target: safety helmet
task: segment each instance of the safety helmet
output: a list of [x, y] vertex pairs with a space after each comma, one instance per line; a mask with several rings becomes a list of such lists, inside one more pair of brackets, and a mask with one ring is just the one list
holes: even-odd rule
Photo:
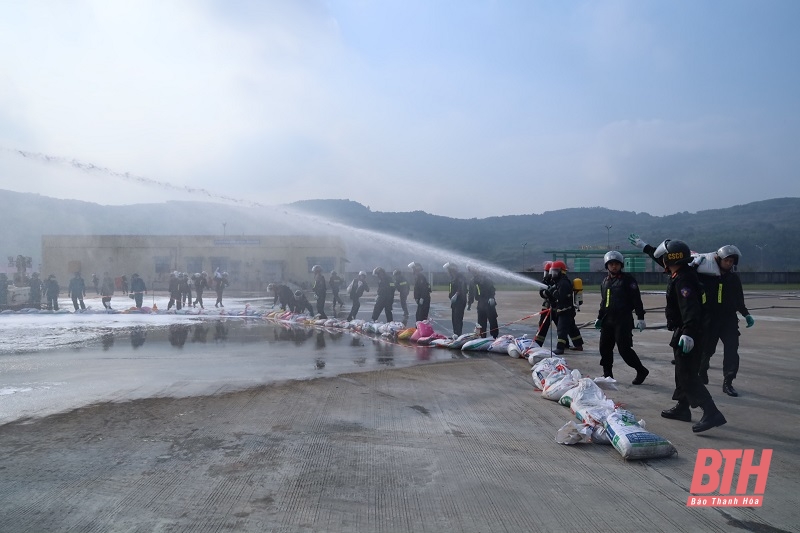
[[385, 273], [385, 269], [383, 267], [377, 266], [373, 271], [373, 275], [376, 276], [380, 275]]
[[444, 269], [448, 271], [458, 271], [458, 266], [455, 264], [450, 262], [446, 262], [443, 266]]
[[298, 289], [298, 290], [295, 291], [294, 296], [298, 298], [302, 297], [303, 295], [302, 291]]
[[604, 266], [607, 270], [609, 261], [617, 261], [624, 266], [624, 256], [618, 251], [608, 251], [604, 256]]
[[401, 271], [399, 269], [395, 269], [393, 272], [393, 276], [399, 276], [401, 275]]
[[267, 286], [267, 290], [270, 291], [272, 291], [276, 289], [276, 285], [273, 283], [269, 283]]
[[468, 263], [466, 268], [468, 272], [473, 274], [477, 274], [479, 273], [479, 269], [477, 265], [470, 263]]
[[734, 261], [734, 265], [738, 265], [739, 260], [741, 256], [740, 250], [734, 245], [724, 245], [717, 251], [717, 255], [720, 260], [730, 257], [733, 257]]
[[336, 271], [334, 270], [332, 270], [330, 274], [332, 275], [330, 276], [333, 276], [338, 275]]
[[359, 271], [358, 275], [360, 278], [364, 278], [368, 275], [367, 274], [366, 272], [362, 270], [363, 271]]
[[558, 260], [559, 261], [554, 261], [552, 262], [550, 267], [550, 271], [555, 270], [561, 271], [562, 272], [566, 272], [568, 269], [566, 264], [562, 261]]
[[408, 268], [412, 270], [414, 272], [420, 272], [423, 270], [422, 265], [414, 261], [410, 262], [412, 263], [409, 263]]
[[685, 242], [678, 240], [673, 240], [667, 239], [658, 247], [654, 253], [654, 258], [659, 258], [663, 257], [663, 263], [665, 267], [688, 264], [692, 261], [691, 252], [689, 247]]
[[314, 265], [310, 271], [316, 274], [317, 273], [321, 273], [322, 271], [322, 267], [319, 265]]

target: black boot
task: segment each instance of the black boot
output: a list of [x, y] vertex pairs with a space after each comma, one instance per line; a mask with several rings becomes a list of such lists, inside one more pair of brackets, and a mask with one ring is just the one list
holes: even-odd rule
[[632, 384], [637, 385], [639, 385], [643, 383], [648, 375], [649, 375], [649, 371], [645, 367], [641, 367], [637, 372], [636, 378], [632, 381]]
[[726, 394], [733, 397], [738, 397], [738, 392], [733, 388], [732, 383], [732, 378], [728, 377], [723, 381], [722, 391]]
[[701, 369], [699, 372], [699, 377], [701, 381], [705, 386], [709, 383], [709, 379], [708, 374], [706, 369]]
[[696, 433], [702, 432], [712, 428], [724, 425], [727, 421], [721, 412], [716, 407], [712, 401], [709, 405], [703, 407], [704, 414], [700, 421], [692, 426], [692, 431]]
[[661, 416], [665, 418], [672, 419], [689, 422], [691, 421], [691, 412], [688, 404], [679, 402], [673, 408], [661, 411]]
[[610, 367], [604, 367], [603, 370], [603, 377], [614, 378], [613, 374], [612, 367], [608, 366]]

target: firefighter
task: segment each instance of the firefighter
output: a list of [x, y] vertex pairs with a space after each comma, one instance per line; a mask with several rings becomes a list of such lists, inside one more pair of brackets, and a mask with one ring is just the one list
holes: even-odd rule
[[699, 373], [702, 361], [704, 320], [703, 291], [697, 272], [689, 264], [692, 260], [689, 246], [684, 241], [667, 239], [654, 248], [635, 235], [631, 235], [630, 240], [664, 268], [670, 276], [666, 291], [666, 303], [665, 312], [668, 330], [673, 332], [669, 347], [672, 347], [675, 361], [675, 381], [676, 385], [672, 398], [678, 402], [675, 406], [661, 412], [661, 417], [690, 422], [692, 417], [690, 408], [701, 407], [703, 415], [700, 421], [692, 426], [693, 432], [702, 432], [725, 424], [726, 420], [715, 404], [710, 394], [702, 382]]
[[167, 307], [168, 311], [174, 304], [177, 310], [182, 309], [182, 301], [180, 287], [180, 279], [179, 272], [175, 271], [170, 275], [168, 286], [168, 290], [170, 294], [170, 298]]
[[296, 306], [296, 302], [294, 294], [287, 285], [280, 283], [269, 283], [267, 289], [274, 293], [274, 300], [272, 305], [273, 309], [279, 302], [281, 310], [286, 310], [293, 311]]
[[347, 321], [354, 320], [357, 316], [358, 311], [360, 307], [360, 299], [364, 292], [369, 292], [369, 288], [366, 282], [366, 277], [367, 275], [365, 271], [360, 271], [355, 279], [351, 283], [348, 288], [348, 294], [351, 301], [351, 308], [348, 314]]
[[411, 270], [414, 277], [414, 290], [413, 297], [417, 305], [416, 313], [415, 317], [417, 322], [427, 320], [429, 315], [431, 296], [431, 288], [426, 276], [422, 273], [423, 268], [418, 262], [413, 262], [407, 266]]
[[87, 309], [84, 303], [84, 299], [86, 290], [85, 283], [79, 272], [75, 272], [73, 279], [69, 281], [68, 290], [68, 295], [72, 300], [75, 311]]
[[8, 305], [8, 290], [9, 282], [8, 277], [6, 273], [0, 273], [0, 305], [4, 306]]
[[[552, 319], [556, 323], [557, 335], [557, 344], [553, 354], [562, 355], [567, 348], [578, 351], [583, 351], [583, 339], [575, 323], [576, 310], [573, 302], [574, 292], [572, 282], [566, 273], [568, 266], [561, 260], [552, 262], [550, 272], [554, 284], [546, 292], [550, 302]], [[574, 346], [569, 346], [570, 340]]]
[[321, 319], [326, 319], [328, 318], [324, 311], [327, 288], [326, 287], [326, 281], [324, 275], [322, 274], [323, 270], [320, 265], [314, 265], [312, 268], [312, 273], [314, 274], [314, 278], [312, 286], [312, 289], [316, 297], [316, 305], [317, 313]]
[[293, 313], [304, 313], [307, 309], [309, 315], [313, 315], [314, 313], [313, 307], [305, 295], [302, 291], [298, 289], [294, 292], [295, 302]]
[[615, 343], [620, 355], [628, 366], [638, 371], [632, 384], [639, 385], [643, 383], [649, 372], [643, 365], [632, 347], [633, 339], [632, 332], [634, 325], [632, 312], [636, 314], [637, 320], [635, 326], [641, 333], [646, 326], [644, 318], [645, 313], [638, 284], [633, 276], [624, 272], [624, 256], [618, 251], [608, 251], [604, 257], [604, 265], [609, 274], [601, 283], [601, 301], [597, 319], [594, 325], [600, 332], [599, 350], [601, 357], [600, 363], [604, 376], [613, 378], [613, 351]]
[[407, 300], [410, 290], [409, 283], [403, 274], [400, 269], [395, 269], [393, 272], [395, 286], [398, 293], [399, 301], [405, 317], [409, 317], [409, 313], [407, 304]]
[[32, 307], [37, 308], [37, 309], [41, 307], [42, 295], [43, 284], [39, 276], [39, 272], [33, 272], [30, 282], [30, 288], [29, 297]]
[[143, 279], [139, 275], [137, 272], [132, 275], [130, 291], [134, 295], [134, 299], [136, 308], [141, 308], [143, 303], [143, 297], [146, 292], [146, 286]]
[[450, 274], [450, 280], [448, 296], [450, 300], [452, 319], [453, 332], [456, 337], [461, 336], [463, 329], [463, 324], [464, 312], [467, 305], [467, 293], [468, 291], [466, 278], [458, 269], [457, 265], [451, 262], [447, 262], [442, 266]]
[[373, 271], [373, 275], [378, 278], [377, 296], [372, 315], [372, 321], [376, 321], [379, 317], [381, 312], [385, 312], [386, 320], [387, 323], [393, 321], [392, 307], [395, 291], [395, 285], [393, 279], [389, 277], [385, 270], [381, 267], [376, 267]]
[[227, 272], [222, 272], [218, 278], [215, 274], [215, 288], [216, 296], [215, 307], [224, 307], [222, 300], [223, 293], [225, 288], [230, 284]]
[[54, 274], [50, 274], [45, 285], [45, 294], [47, 302], [47, 309], [58, 311], [58, 298], [60, 291], [60, 287]]
[[708, 384], [708, 373], [710, 358], [714, 355], [719, 339], [723, 344], [723, 382], [722, 391], [729, 396], [737, 397], [739, 393], [732, 387], [732, 382], [737, 376], [739, 365], [739, 331], [737, 311], [744, 316], [748, 328], [753, 326], [755, 322], [745, 304], [741, 280], [735, 270], [741, 257], [741, 253], [735, 245], [727, 245], [720, 248], [714, 256], [720, 272], [720, 276], [698, 274], [706, 292], [708, 318], [701, 365], [699, 375], [704, 384]]
[[329, 283], [332, 294], [332, 300], [334, 315], [335, 313], [335, 308], [338, 302], [340, 308], [340, 312], [344, 303], [339, 294], [341, 286], [343, 280], [334, 269], [330, 274]]
[[487, 330], [487, 321], [489, 328], [489, 332], [493, 338], [497, 338], [499, 333], [498, 320], [498, 315], [496, 310], [495, 287], [491, 279], [482, 272], [476, 266], [470, 265], [466, 268], [473, 276], [468, 288], [468, 310], [474, 301], [477, 309], [477, 322], [480, 329], [480, 337], [485, 338]]
[[[550, 301], [545, 289], [540, 289], [539, 294], [542, 300], [537, 333], [534, 338], [534, 342], [542, 347], [547, 336], [552, 319], [550, 305]], [[554, 284], [549, 271], [552, 265], [552, 261], [546, 261], [543, 266], [543, 274], [542, 283], [550, 287]]]

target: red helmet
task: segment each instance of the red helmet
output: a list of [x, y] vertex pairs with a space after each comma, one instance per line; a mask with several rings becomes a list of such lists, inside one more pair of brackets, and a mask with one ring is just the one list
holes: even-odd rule
[[544, 272], [548, 272], [552, 266], [552, 261], [548, 261], [544, 263], [543, 268]]
[[551, 266], [551, 270], [553, 269], [557, 269], [563, 271], [561, 272], [565, 272], [569, 269], [567, 269], [567, 265], [562, 261], [559, 260], [557, 261], [552, 262]]

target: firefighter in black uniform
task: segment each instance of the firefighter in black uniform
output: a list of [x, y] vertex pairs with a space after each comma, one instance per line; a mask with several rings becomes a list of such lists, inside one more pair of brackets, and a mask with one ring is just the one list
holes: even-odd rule
[[449, 274], [451, 278], [448, 295], [451, 307], [453, 332], [456, 337], [462, 335], [464, 313], [467, 303], [467, 294], [468, 290], [466, 278], [462, 273], [458, 271], [458, 267], [454, 263], [448, 262], [442, 266]]
[[635, 312], [637, 318], [636, 327], [641, 332], [646, 326], [644, 318], [645, 313], [638, 284], [633, 276], [622, 271], [624, 267], [624, 256], [618, 251], [610, 251], [603, 256], [608, 275], [601, 283], [601, 301], [595, 328], [600, 330], [599, 350], [601, 357], [600, 363], [605, 377], [613, 377], [613, 350], [615, 345], [626, 364], [637, 371], [633, 384], [638, 385], [643, 383], [649, 372], [643, 365], [632, 347], [633, 341], [632, 332], [634, 325], [632, 313]]
[[401, 308], [403, 311], [404, 317], [408, 317], [409, 313], [407, 304], [407, 300], [410, 290], [409, 283], [403, 274], [399, 269], [395, 269], [393, 272], [394, 281], [398, 296]]
[[738, 392], [732, 387], [732, 382], [736, 377], [739, 366], [739, 331], [737, 311], [744, 316], [748, 328], [753, 326], [755, 322], [745, 304], [741, 281], [735, 270], [741, 256], [739, 249], [733, 245], [722, 246], [716, 253], [715, 257], [721, 276], [698, 274], [705, 289], [707, 301], [706, 309], [709, 314], [703, 350], [703, 356], [700, 369], [700, 377], [704, 384], [708, 384], [708, 373], [710, 358], [714, 355], [719, 339], [723, 344], [723, 392], [730, 396], [738, 396]]
[[379, 317], [381, 312], [385, 311], [386, 319], [387, 322], [393, 322], [392, 308], [395, 290], [395, 286], [393, 281], [382, 267], [376, 267], [373, 271], [373, 275], [378, 278], [377, 296], [372, 315], [372, 321], [376, 321]]
[[[553, 282], [553, 286], [547, 289], [546, 293], [550, 301], [552, 320], [556, 323], [557, 333], [557, 344], [553, 354], [562, 355], [567, 347], [579, 351], [583, 351], [583, 339], [575, 323], [576, 310], [573, 302], [574, 294], [572, 280], [566, 275], [567, 267], [563, 261], [554, 261], [551, 266], [550, 272]], [[574, 346], [569, 346], [570, 340]]]
[[703, 415], [700, 421], [692, 426], [693, 432], [701, 432], [726, 424], [726, 419], [716, 406], [710, 394], [702, 382], [699, 375], [702, 355], [704, 320], [703, 298], [704, 294], [696, 270], [688, 265], [692, 260], [689, 246], [683, 241], [667, 239], [655, 248], [642, 241], [637, 235], [631, 235], [630, 240], [658, 263], [663, 266], [670, 276], [666, 291], [666, 303], [665, 312], [668, 330], [673, 332], [670, 345], [673, 349], [675, 360], [675, 380], [676, 386], [672, 398], [678, 402], [674, 407], [661, 412], [661, 417], [690, 422], [692, 417], [690, 407], [702, 407]]
[[340, 312], [344, 303], [339, 294], [341, 286], [343, 280], [342, 279], [335, 270], [330, 273], [329, 283], [332, 294], [332, 300], [334, 315], [337, 302], [340, 307]]
[[347, 321], [354, 320], [357, 316], [358, 311], [360, 307], [360, 299], [363, 295], [364, 292], [369, 292], [369, 288], [366, 282], [366, 277], [367, 275], [365, 271], [360, 271], [358, 275], [351, 283], [348, 288], [348, 294], [351, 301], [351, 308], [348, 314]]
[[306, 310], [308, 310], [309, 314], [313, 316], [314, 312], [313, 307], [306, 297], [304, 293], [300, 290], [296, 290], [294, 294], [295, 300], [295, 304], [293, 310], [294, 313], [302, 313]]
[[[541, 308], [537, 332], [533, 341], [541, 347], [544, 343], [552, 320], [551, 316], [550, 301], [545, 289], [540, 289], [539, 294], [542, 299]], [[551, 288], [553, 284], [552, 277], [549, 272], [552, 265], [552, 261], [547, 261], [543, 266], [543, 274], [542, 283]]]
[[274, 296], [274, 300], [272, 305], [273, 309], [279, 302], [281, 310], [286, 310], [293, 311], [296, 305], [296, 302], [294, 294], [290, 288], [286, 285], [281, 283], [268, 283], [267, 290], [273, 292]]
[[75, 272], [73, 279], [68, 283], [68, 295], [72, 300], [75, 311], [81, 310], [85, 310], [86, 308], [84, 301], [85, 293], [86, 292], [85, 283], [79, 272]]
[[466, 268], [473, 276], [468, 289], [468, 309], [474, 301], [477, 309], [477, 322], [480, 328], [480, 337], [486, 338], [487, 326], [487, 321], [489, 326], [489, 332], [493, 338], [497, 338], [499, 334], [498, 317], [495, 298], [496, 292], [493, 282], [482, 272], [476, 267], [471, 265]]
[[319, 265], [315, 265], [311, 268], [314, 275], [314, 280], [312, 285], [312, 289], [316, 297], [316, 305], [317, 313], [321, 319], [326, 319], [328, 318], [324, 311], [325, 302], [327, 289], [322, 267]]
[[171, 309], [174, 304], [177, 310], [182, 310], [182, 302], [180, 286], [180, 272], [174, 271], [170, 276], [168, 284], [168, 291], [170, 294], [170, 298], [168, 303], [167, 310]]
[[411, 262], [408, 266], [411, 270], [414, 277], [414, 288], [413, 297], [417, 305], [416, 313], [415, 317], [417, 322], [427, 320], [429, 315], [431, 296], [431, 288], [426, 276], [422, 273], [423, 268], [418, 262]]
[[33, 272], [30, 282], [30, 291], [29, 296], [32, 307], [37, 308], [41, 308], [42, 296], [42, 292], [43, 284], [39, 276], [39, 272]]

